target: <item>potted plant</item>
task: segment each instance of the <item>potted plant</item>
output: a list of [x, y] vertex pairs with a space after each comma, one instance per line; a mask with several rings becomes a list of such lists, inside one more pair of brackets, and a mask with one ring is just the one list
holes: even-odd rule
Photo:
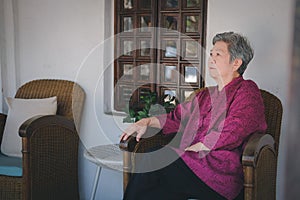
[[159, 105], [158, 101], [157, 94], [156, 92], [150, 92], [144, 94], [140, 96], [140, 104], [136, 106], [129, 107], [128, 105], [124, 111], [128, 114], [127, 115], [123, 120], [123, 122], [132, 123], [141, 120], [141, 119], [166, 113], [168, 113], [173, 110], [178, 102], [175, 97], [176, 96], [165, 95], [163, 99]]

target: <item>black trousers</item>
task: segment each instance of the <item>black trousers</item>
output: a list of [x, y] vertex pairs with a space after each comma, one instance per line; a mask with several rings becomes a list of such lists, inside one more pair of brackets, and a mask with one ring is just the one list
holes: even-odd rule
[[[170, 164], [162, 168], [155, 171], [142, 173], [134, 173], [129, 182], [124, 195], [124, 200], [184, 200], [189, 199], [212, 200], [221, 200], [226, 199], [220, 195], [209, 187], [196, 176], [184, 162], [181, 158], [178, 158]], [[150, 157], [145, 160], [142, 160], [139, 167], [148, 166], [153, 162]], [[166, 160], [166, 158], [169, 158], [170, 154], [178, 157], [173, 150], [169, 149], [168, 157], [162, 156], [162, 159]]]

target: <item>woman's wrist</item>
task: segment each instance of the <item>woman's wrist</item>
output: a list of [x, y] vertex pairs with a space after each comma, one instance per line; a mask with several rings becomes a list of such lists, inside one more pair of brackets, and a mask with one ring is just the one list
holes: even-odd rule
[[150, 117], [149, 119], [148, 117], [149, 121], [148, 126], [157, 128], [161, 128], [160, 121], [159, 122], [158, 118], [154, 117]]

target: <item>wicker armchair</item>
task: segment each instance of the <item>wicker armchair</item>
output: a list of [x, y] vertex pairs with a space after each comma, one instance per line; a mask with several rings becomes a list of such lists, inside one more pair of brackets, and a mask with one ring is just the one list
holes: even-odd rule
[[[79, 137], [76, 130], [75, 123], [79, 123], [85, 95], [81, 87], [73, 82], [64, 80], [35, 80], [25, 84], [18, 89], [15, 97], [24, 99], [43, 98], [57, 96], [57, 115], [36, 116], [23, 123], [19, 130], [19, 134], [22, 139], [22, 168], [23, 172], [21, 177], [17, 177], [0, 175], [0, 199], [36, 199], [40, 200], [51, 199], [79, 199], [78, 182], [78, 147]], [[6, 115], [0, 113], [0, 138], [2, 139], [3, 132], [6, 119]]]
[[[261, 90], [261, 93], [264, 101], [265, 109], [265, 114], [268, 127], [266, 133], [254, 133], [250, 138], [245, 147], [242, 157], [242, 162], [244, 173], [244, 193], [238, 196], [237, 199], [254, 200], [264, 199], [265, 200], [271, 200], [276, 199], [276, 180], [277, 162], [278, 150], [282, 116], [282, 108], [281, 101], [275, 96], [267, 91]], [[153, 135], [144, 139], [137, 143], [135, 138], [131, 137], [126, 141], [122, 141], [119, 145], [123, 151], [124, 157], [123, 188], [125, 190], [135, 165], [135, 153], [141, 153], [153, 148], [158, 145], [166, 145], [172, 140], [172, 136], [165, 136], [160, 133], [158, 129], [152, 128], [148, 128], [146, 134]]]

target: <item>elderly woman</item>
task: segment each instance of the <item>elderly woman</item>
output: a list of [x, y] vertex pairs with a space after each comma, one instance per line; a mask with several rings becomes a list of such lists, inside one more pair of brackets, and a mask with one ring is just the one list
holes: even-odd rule
[[[235, 199], [243, 189], [243, 172], [241, 162], [241, 156], [244, 143], [254, 131], [266, 131], [263, 101], [258, 87], [252, 80], [245, 80], [242, 76], [253, 56], [253, 51], [247, 39], [239, 34], [231, 32], [224, 32], [216, 35], [213, 39], [213, 47], [210, 52], [208, 67], [210, 76], [216, 81], [217, 85], [200, 91], [191, 101], [179, 104], [173, 112], [160, 116], [142, 119], [131, 126], [122, 134], [121, 139], [125, 140], [131, 135], [135, 134], [138, 142], [145, 132], [148, 126], [162, 129], [163, 134], [181, 133], [179, 145], [168, 148], [170, 153], [154, 160], [167, 163], [160, 168], [156, 166], [155, 171], [147, 170], [143, 173], [136, 173], [130, 181], [124, 195], [124, 199], [136, 200], [143, 199], [160, 199], [181, 200], [190, 198], [211, 200], [216, 199]], [[151, 165], [152, 161], [139, 165], [139, 169]], [[173, 160], [168, 163], [164, 160]]]

